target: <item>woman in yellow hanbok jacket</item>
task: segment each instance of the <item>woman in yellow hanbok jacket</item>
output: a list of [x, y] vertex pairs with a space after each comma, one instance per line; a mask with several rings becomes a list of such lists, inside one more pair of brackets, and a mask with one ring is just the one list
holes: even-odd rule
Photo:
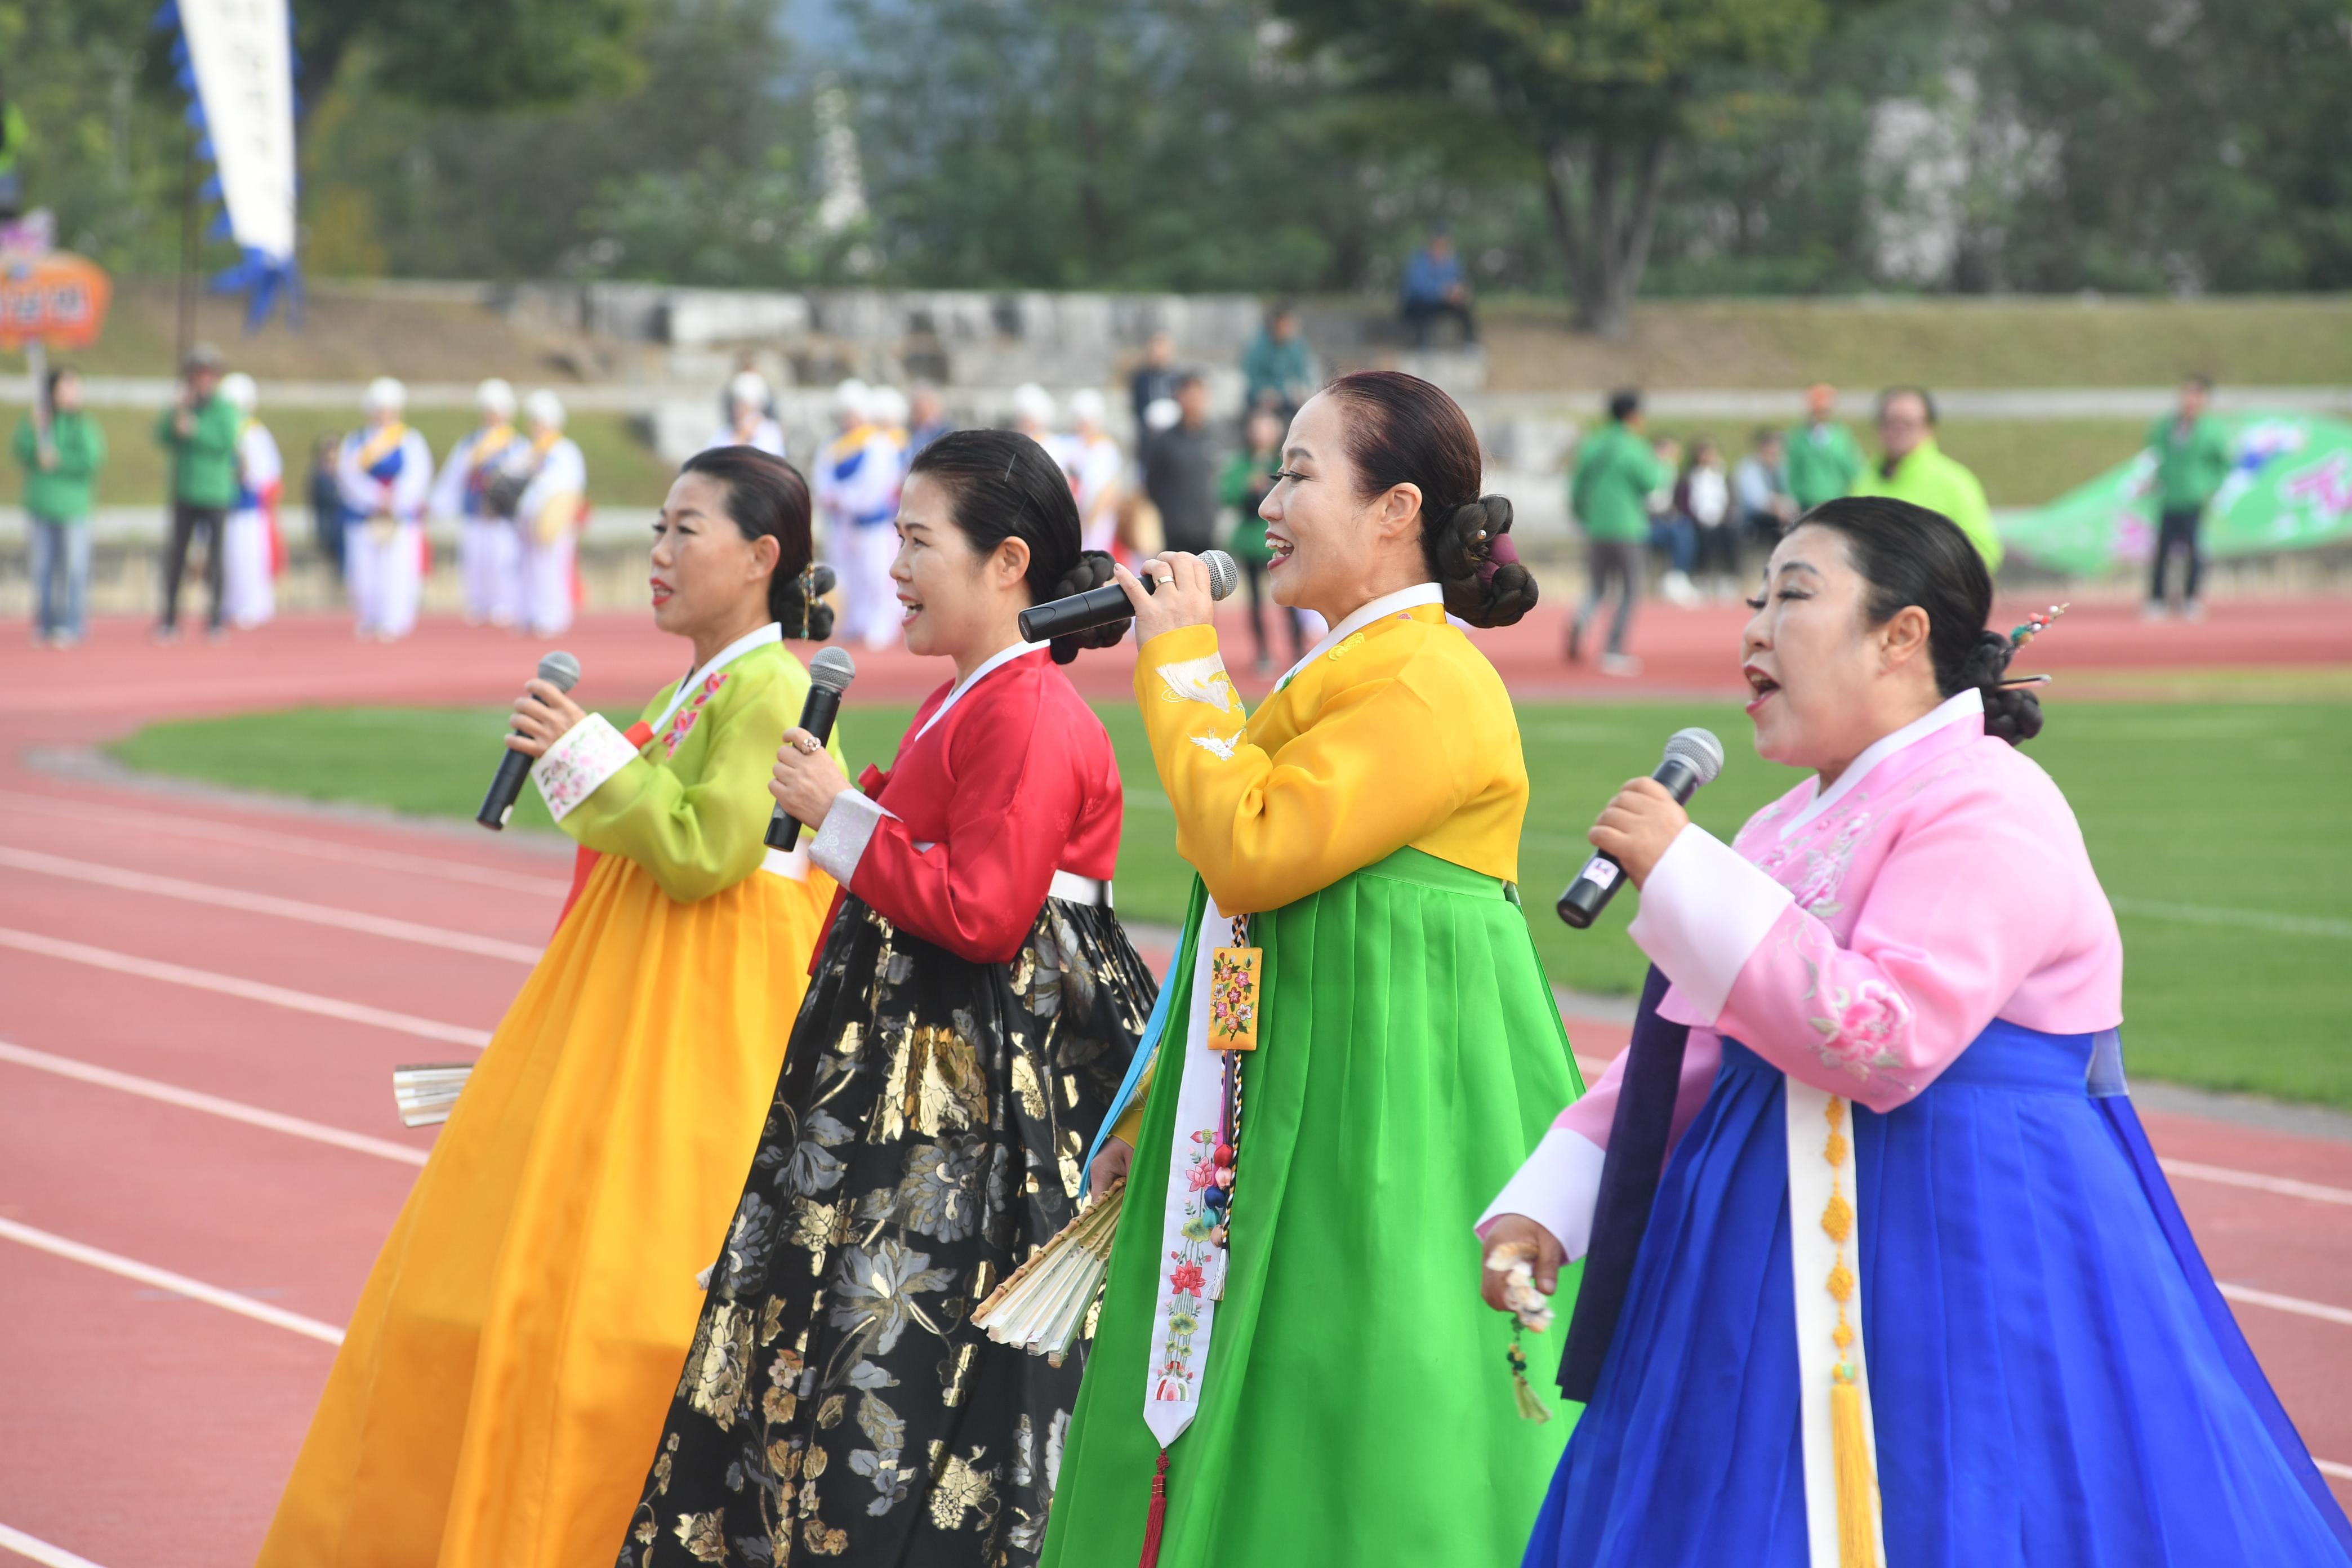
[[738, 447], [700, 453], [679, 474], [656, 521], [650, 575], [656, 625], [693, 642], [695, 668], [625, 733], [540, 680], [516, 706], [513, 747], [536, 757], [532, 775], [562, 828], [580, 844], [581, 876], [553, 938], [467, 1083], [371, 1274], [260, 1557], [261, 1568], [573, 1568], [607, 1562], [626, 1524], [704, 1298], [696, 1275], [717, 1257], [764, 1117], [834, 885], [805, 856], [767, 850], [768, 777], [780, 736], [797, 721], [810, 679], [781, 637], [826, 636], [832, 616], [817, 600], [805, 481], [782, 460]]

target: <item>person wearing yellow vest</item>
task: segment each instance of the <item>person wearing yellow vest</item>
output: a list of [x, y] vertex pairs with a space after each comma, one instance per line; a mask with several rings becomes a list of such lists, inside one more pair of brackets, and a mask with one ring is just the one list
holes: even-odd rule
[[2004, 553], [1982, 485], [1970, 470], [1941, 451], [1935, 438], [1937, 414], [1931, 395], [1922, 387], [1905, 385], [1885, 389], [1878, 398], [1877, 420], [1883, 455], [1881, 460], [1857, 476], [1853, 494], [1898, 499], [1942, 514], [1958, 526], [1982, 557], [1989, 573], [1998, 573]]
[[481, 422], [449, 451], [433, 490], [431, 511], [436, 518], [455, 521], [458, 531], [458, 563], [467, 623], [511, 627], [520, 618], [520, 546], [515, 518], [499, 510], [498, 503], [507, 492], [492, 488], [501, 466], [525, 441], [514, 424], [518, 403], [511, 385], [501, 378], [481, 381], [476, 395]]
[[337, 481], [344, 516], [344, 573], [360, 640], [391, 642], [405, 636], [415, 625], [426, 547], [421, 518], [434, 479], [431, 455], [424, 437], [403, 422], [406, 391], [399, 381], [383, 376], [369, 384], [365, 395], [366, 426], [345, 437], [338, 455]]
[[527, 447], [519, 448], [520, 472], [529, 478], [515, 508], [521, 542], [522, 621], [534, 636], [553, 636], [570, 627], [574, 609], [574, 561], [580, 526], [584, 516], [585, 463], [579, 446], [562, 434], [567, 410], [553, 391], [532, 391], [523, 405], [529, 433]]
[[782, 639], [826, 637], [832, 613], [814, 597], [806, 484], [780, 458], [736, 447], [690, 458], [661, 508], [649, 560], [655, 628], [691, 643], [691, 670], [656, 695], [626, 731], [538, 679], [516, 706], [510, 747], [536, 757], [531, 774], [559, 827], [580, 847], [572, 902], [470, 1076], [369, 1277], [259, 1557], [259, 1568], [572, 1568], [613, 1561], [692, 1339], [704, 1294], [695, 1276], [718, 1256], [763, 1123], [835, 887], [801, 845], [787, 854], [763, 844], [773, 806], [766, 788], [779, 738], [801, 713], [811, 679]]

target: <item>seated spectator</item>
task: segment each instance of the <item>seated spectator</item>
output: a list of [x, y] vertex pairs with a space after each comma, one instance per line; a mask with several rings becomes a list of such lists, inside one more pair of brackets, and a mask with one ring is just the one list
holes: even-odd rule
[[1785, 441], [1780, 432], [1771, 427], [1759, 427], [1751, 434], [1751, 451], [1733, 469], [1731, 481], [1738, 527], [1768, 552], [1797, 513], [1785, 479]]
[[1448, 316], [1458, 321], [1465, 343], [1475, 343], [1477, 335], [1465, 269], [1449, 230], [1440, 226], [1407, 265], [1402, 286], [1400, 315], [1413, 331], [1416, 346], [1426, 347], [1430, 342], [1432, 322]]
[[1684, 452], [1682, 443], [1671, 436], [1660, 435], [1652, 438], [1651, 447], [1657, 470], [1664, 481], [1647, 497], [1651, 547], [1664, 556], [1668, 567], [1657, 584], [1660, 595], [1673, 604], [1687, 607], [1696, 597], [1691, 576], [1697, 547], [1696, 525], [1680, 505], [1681, 487], [1678, 481]]
[[1286, 303], [1274, 306], [1258, 333], [1246, 347], [1242, 362], [1245, 409], [1274, 412], [1286, 425], [1317, 385], [1311, 354], [1302, 335], [1297, 310]]

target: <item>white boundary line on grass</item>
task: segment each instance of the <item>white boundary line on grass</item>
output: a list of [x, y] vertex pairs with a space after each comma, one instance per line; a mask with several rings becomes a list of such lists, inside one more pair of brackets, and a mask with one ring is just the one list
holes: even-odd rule
[[0, 866], [125, 891], [178, 900], [527, 964], [536, 964], [542, 952], [538, 947], [410, 921], [47, 854], [0, 845]]
[[344, 1331], [325, 1322], [264, 1303], [213, 1285], [0, 1216], [0, 1237], [68, 1260], [195, 1300], [331, 1345], [341, 1346]]
[[35, 1049], [0, 1040], [0, 1061], [13, 1064], [293, 1136], [417, 1167], [426, 1163], [427, 1151], [374, 1137]]
[[330, 861], [376, 868], [524, 893], [562, 896], [569, 881], [416, 854], [377, 849], [203, 818], [75, 801], [31, 793], [0, 790], [0, 806], [121, 825], [188, 837], [305, 855]]
[[4, 1524], [0, 1524], [0, 1549], [50, 1568], [101, 1568], [99, 1564], [67, 1550]]
[[2288, 934], [2352, 940], [2352, 921], [2263, 910], [2223, 908], [2113, 897], [2110, 903], [2119, 914], [2198, 924], [2250, 928]]
[[480, 1048], [489, 1043], [490, 1033], [316, 994], [161, 962], [0, 926], [0, 947], [219, 994], [447, 1043]]

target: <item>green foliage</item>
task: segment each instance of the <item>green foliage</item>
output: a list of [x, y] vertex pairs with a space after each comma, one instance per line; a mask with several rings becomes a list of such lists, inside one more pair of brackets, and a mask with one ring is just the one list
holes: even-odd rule
[[[2132, 1069], [2145, 1076], [2352, 1107], [2352, 1059], [2340, 1048], [2341, 973], [2352, 920], [2352, 831], [2341, 808], [2341, 780], [2352, 767], [2352, 706], [2339, 700], [2086, 703], [2058, 699], [2031, 753], [2067, 792], [2106, 890], [2116, 904], [2126, 947], [2125, 1039]], [[1630, 994], [1645, 963], [1623, 934], [1637, 897], [1620, 897], [1591, 931], [1571, 932], [1551, 917], [1550, 903], [1583, 859], [1589, 816], [1625, 778], [1654, 763], [1659, 737], [1684, 724], [1704, 723], [1727, 739], [1731, 754], [1723, 777], [1694, 799], [1695, 819], [1727, 838], [1749, 814], [1795, 784], [1798, 775], [1754, 758], [1743, 715], [1731, 704], [1522, 704], [1519, 721], [1533, 791], [1519, 872], [1531, 929], [1551, 980], [1581, 992]], [[497, 742], [501, 715], [488, 710], [312, 710], [153, 725], [115, 747], [131, 766], [229, 784], [450, 817], [472, 816]], [[1100, 709], [1118, 751], [1129, 797], [1117, 884], [1122, 918], [1165, 928], [1181, 919], [1191, 875], [1173, 851], [1173, 820], [1132, 704]], [[854, 768], [887, 759], [911, 714], [902, 707], [852, 707], [840, 727]], [[2271, 764], [2264, 811], [2234, 814], [2228, 834], [2210, 831], [2251, 759]], [[517, 820], [546, 821], [530, 790]], [[2209, 909], [2194, 889], [2221, 889]]]
[[612, 92], [637, 79], [639, 65], [633, 47], [645, 21], [646, 0], [305, 0], [295, 11], [301, 85], [305, 97], [316, 100], [335, 81], [347, 54], [362, 48], [373, 54], [381, 88], [422, 105], [460, 110], [562, 104], [590, 94]]

